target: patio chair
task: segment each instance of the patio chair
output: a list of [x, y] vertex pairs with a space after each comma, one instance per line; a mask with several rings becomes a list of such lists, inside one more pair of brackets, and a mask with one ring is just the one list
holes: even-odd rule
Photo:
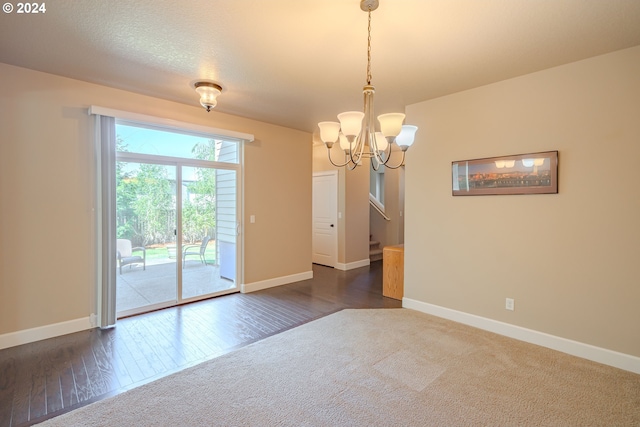
[[[206, 265], [205, 254], [206, 249], [208, 244], [210, 240], [210, 236], [205, 236], [202, 241], [200, 245], [188, 245], [183, 248], [183, 268], [184, 268], [187, 256], [199, 256], [201, 262]], [[196, 251], [195, 248], [199, 248]]]
[[[120, 274], [122, 274], [122, 267], [128, 265], [137, 264], [143, 264], [143, 270], [146, 270], [146, 249], [143, 247], [132, 247], [131, 241], [127, 239], [117, 239], [117, 258], [119, 269]], [[143, 255], [134, 255], [134, 252], [141, 252]]]

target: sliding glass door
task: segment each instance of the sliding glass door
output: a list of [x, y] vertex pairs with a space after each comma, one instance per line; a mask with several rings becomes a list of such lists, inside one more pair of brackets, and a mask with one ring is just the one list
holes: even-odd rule
[[128, 125], [117, 125], [116, 182], [116, 235], [118, 250], [116, 257], [116, 309], [118, 318], [209, 297], [237, 291], [237, 231], [239, 222], [238, 207], [238, 144], [223, 141]]
[[117, 266], [116, 281], [116, 302], [117, 312], [122, 315], [134, 314], [142, 308], [146, 310], [157, 308], [175, 303], [177, 299], [176, 238], [176, 166], [136, 162], [118, 161], [116, 165], [116, 212], [117, 246], [116, 261]]
[[236, 208], [236, 171], [201, 167], [182, 167], [182, 205], [181, 214], [183, 250], [181, 299], [188, 299], [235, 289], [235, 275], [223, 274], [228, 270], [235, 272], [236, 266], [235, 257], [229, 258], [228, 245], [228, 235], [232, 234], [235, 242], [237, 221]]

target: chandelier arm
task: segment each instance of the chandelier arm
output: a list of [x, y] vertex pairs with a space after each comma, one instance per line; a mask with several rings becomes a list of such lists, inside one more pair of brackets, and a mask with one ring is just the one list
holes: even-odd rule
[[358, 135], [353, 143], [350, 144], [350, 149], [349, 153], [351, 162], [355, 165], [354, 168], [359, 164], [363, 156], [364, 146], [365, 145], [363, 139], [364, 139], [363, 134], [364, 136], [364, 128]]
[[[405, 156], [406, 151], [402, 151], [402, 158], [399, 164], [395, 166], [390, 166], [385, 162], [384, 166], [389, 169], [397, 169], [403, 166], [404, 166]], [[387, 163], [390, 158], [390, 155], [389, 158], [387, 159]]]
[[387, 148], [385, 151], [385, 158], [386, 158], [383, 163], [384, 166], [386, 166], [390, 159], [392, 152], [392, 143], [388, 144]]
[[[357, 165], [357, 162], [355, 158], [354, 159], [354, 154], [353, 154], [357, 147], [357, 139], [352, 142], [350, 142], [349, 147], [349, 161], [354, 164]], [[354, 169], [349, 169], [352, 170]]]
[[[377, 165], [378, 166], [373, 169], [377, 171], [380, 165], [384, 166], [386, 163], [388, 159], [384, 160], [381, 153], [378, 149], [377, 145], [377, 141], [375, 139], [375, 134], [374, 134], [372, 139], [372, 143], [375, 144], [372, 149], [373, 153], [373, 154], [372, 158], [376, 160]], [[372, 168], [373, 166], [373, 160], [372, 162]]]
[[383, 164], [378, 160], [377, 156], [373, 156], [371, 160], [371, 166], [374, 171], [378, 171], [380, 167]]
[[361, 134], [359, 150], [359, 153], [357, 157], [359, 165], [360, 164], [362, 160], [365, 156], [366, 158], [365, 152], [365, 148], [368, 144], [367, 142], [366, 133], [363, 131]]
[[337, 164], [332, 160], [331, 155], [331, 149], [327, 148], [328, 158], [331, 164], [336, 167], [343, 167], [350, 163], [350, 159], [346, 159], [348, 160], [343, 164]]
[[[372, 158], [373, 161], [374, 159], [378, 167], [382, 165], [383, 166], [387, 165], [386, 164], [386, 162], [379, 153], [374, 153], [374, 155]], [[377, 170], [377, 168], [374, 168], [374, 170]], [[372, 165], [373, 167], [373, 162], [372, 160]]]
[[[377, 142], [376, 144], [376, 148], [375, 155], [379, 162], [384, 166], [386, 165], [389, 159], [391, 152], [391, 144], [388, 144], [386, 149], [381, 151], [377, 151]], [[383, 158], [383, 154], [384, 152], [384, 156]]]

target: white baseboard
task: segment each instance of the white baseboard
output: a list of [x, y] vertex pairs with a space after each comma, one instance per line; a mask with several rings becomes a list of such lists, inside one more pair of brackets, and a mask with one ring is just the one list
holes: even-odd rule
[[248, 293], [260, 290], [278, 286], [299, 281], [311, 279], [313, 278], [313, 271], [306, 271], [308, 272], [299, 273], [287, 276], [284, 276], [271, 279], [245, 284], [241, 284], [241, 293]]
[[77, 319], [25, 330], [0, 335], [0, 350], [3, 349], [59, 336], [90, 329], [95, 326], [91, 322], [91, 317]]
[[625, 370], [640, 374], [640, 357], [630, 355], [559, 337], [487, 318], [403, 297], [402, 307], [415, 310], [495, 333], [526, 342], [538, 345], [579, 357]]
[[345, 271], [357, 268], [368, 266], [370, 265], [370, 259], [367, 258], [362, 260], [344, 264], [345, 263], [336, 263], [336, 264], [335, 268], [339, 270]]

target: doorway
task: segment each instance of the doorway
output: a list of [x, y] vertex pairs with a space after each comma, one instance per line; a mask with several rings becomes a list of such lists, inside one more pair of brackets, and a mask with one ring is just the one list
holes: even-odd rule
[[313, 204], [312, 211], [312, 225], [313, 229], [312, 238], [312, 262], [331, 267], [335, 267], [338, 256], [338, 173], [337, 171], [328, 171], [326, 172], [317, 172], [313, 174], [312, 197]]
[[239, 173], [238, 143], [126, 123], [116, 122], [116, 239], [118, 250], [116, 254], [116, 311], [119, 318], [219, 295], [239, 291], [235, 274], [238, 269], [236, 252], [240, 249], [237, 244]]

